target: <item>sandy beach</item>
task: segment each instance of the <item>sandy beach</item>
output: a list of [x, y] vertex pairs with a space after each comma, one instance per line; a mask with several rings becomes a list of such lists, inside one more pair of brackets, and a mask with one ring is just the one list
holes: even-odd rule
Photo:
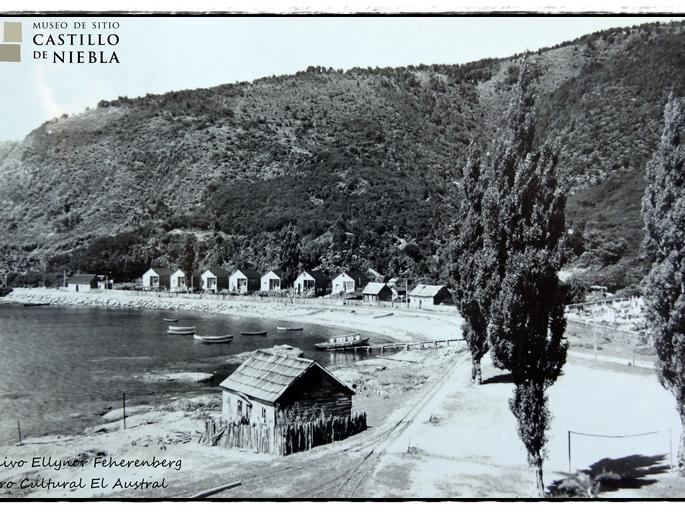
[[[434, 349], [390, 352], [360, 361], [329, 367], [334, 374], [354, 389], [353, 411], [367, 413], [369, 429], [348, 439], [289, 456], [280, 457], [198, 444], [205, 416], [221, 412], [221, 393], [179, 395], [160, 405], [143, 405], [128, 413], [126, 430], [117, 409], [105, 414], [99, 424], [77, 434], [32, 438], [20, 446], [3, 446], [4, 463], [0, 461], [0, 498], [119, 497], [186, 498], [239, 480], [240, 485], [212, 495], [219, 498], [402, 497], [526, 497], [533, 494], [533, 483], [508, 405], [512, 385], [509, 377], [484, 359], [484, 386], [471, 385], [468, 353], [463, 345]], [[569, 464], [566, 443], [568, 430], [601, 434], [626, 434], [658, 430], [658, 435], [609, 448], [603, 440], [578, 439], [573, 455], [573, 469], [588, 470], [595, 466], [620, 466], [620, 473], [644, 477], [639, 487], [620, 488], [600, 495], [612, 497], [681, 496], [685, 493], [677, 477], [669, 468], [669, 436], [677, 448], [680, 427], [671, 397], [657, 382], [653, 370], [599, 359], [579, 358], [572, 352], [562, 377], [550, 390], [550, 408], [554, 414], [545, 469], [548, 484], [563, 480]], [[187, 309], [305, 322], [374, 332], [402, 342], [459, 336], [459, 317], [454, 313], [394, 310], [392, 316], [377, 318], [382, 309], [355, 306], [309, 305], [206, 300], [76, 294], [47, 290], [20, 290], [10, 296], [11, 300], [115, 308]], [[200, 380], [205, 377], [179, 375], [172, 378], [179, 380]], [[625, 461], [624, 456], [643, 455], [642, 459]]]

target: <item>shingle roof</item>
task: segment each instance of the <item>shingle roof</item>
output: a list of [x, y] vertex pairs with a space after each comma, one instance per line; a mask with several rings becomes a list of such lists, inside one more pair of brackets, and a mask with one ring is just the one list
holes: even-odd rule
[[169, 277], [172, 273], [170, 269], [169, 268], [159, 267], [152, 267], [154, 268], [149, 268], [156, 273], [161, 276], [165, 276], [169, 275]]
[[282, 279], [283, 277], [283, 271], [276, 269], [270, 269], [268, 270], [262, 274], [262, 277], [270, 273], [274, 273], [277, 277]]
[[437, 295], [445, 286], [439, 285], [428, 285], [418, 284], [409, 294], [409, 296], [424, 297], [433, 297]]
[[67, 279], [68, 284], [92, 284], [93, 280], [97, 280], [97, 275], [93, 274], [78, 274], [71, 277]]
[[307, 273], [313, 277], [317, 282], [326, 283], [330, 282], [331, 278], [324, 274], [323, 272], [319, 271], [314, 271], [306, 270], [306, 274]]
[[315, 361], [275, 351], [261, 349], [255, 351], [250, 358], [220, 384], [222, 388], [228, 389], [244, 394], [253, 398], [273, 403], [279, 399], [296, 380], [312, 367], [319, 367], [343, 387], [353, 393], [346, 385], [341, 382]]
[[378, 295], [386, 285], [385, 283], [377, 282], [369, 282], [366, 286], [362, 292], [362, 294]]
[[215, 276], [219, 278], [225, 278], [229, 276], [229, 275], [228, 271], [222, 268], [210, 268], [203, 271], [205, 272], [209, 271], [210, 272]]
[[260, 273], [257, 271], [253, 269], [247, 268], [239, 268], [234, 271], [235, 272], [240, 272], [244, 275], [249, 279], [260, 279], [261, 277]]

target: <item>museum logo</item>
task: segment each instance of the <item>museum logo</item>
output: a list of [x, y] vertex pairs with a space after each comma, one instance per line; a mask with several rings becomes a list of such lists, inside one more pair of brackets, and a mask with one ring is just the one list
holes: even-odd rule
[[1, 31], [0, 34], [0, 62], [21, 62], [21, 52], [22, 32], [22, 26], [21, 22], [10, 22], [6, 21], [0, 24]]

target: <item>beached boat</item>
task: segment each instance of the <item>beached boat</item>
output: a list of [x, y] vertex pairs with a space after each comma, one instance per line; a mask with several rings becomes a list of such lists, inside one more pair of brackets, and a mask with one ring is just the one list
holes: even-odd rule
[[282, 331], [302, 331], [304, 327], [300, 326], [276, 326], [277, 330]]
[[368, 345], [369, 337], [363, 338], [358, 332], [354, 334], [349, 334], [331, 337], [325, 342], [313, 344], [317, 350], [344, 350], [344, 349]]
[[195, 333], [195, 326], [169, 326], [166, 334], [173, 335], [191, 335]]
[[376, 319], [388, 317], [393, 316], [394, 313], [390, 312], [392, 313], [389, 313], [373, 316], [374, 319]]
[[166, 322], [173, 323], [178, 322], [178, 319], [174, 318], [163, 318], [163, 321]]
[[207, 344], [212, 344], [229, 343], [233, 339], [233, 335], [204, 336], [195, 334], [193, 336], [193, 340]]
[[250, 336], [265, 336], [267, 335], [267, 331], [243, 331], [242, 330], [241, 335]]
[[44, 303], [38, 303], [30, 302], [27, 302], [23, 303], [24, 308], [25, 307], [46, 306], [51, 304], [46, 302]]

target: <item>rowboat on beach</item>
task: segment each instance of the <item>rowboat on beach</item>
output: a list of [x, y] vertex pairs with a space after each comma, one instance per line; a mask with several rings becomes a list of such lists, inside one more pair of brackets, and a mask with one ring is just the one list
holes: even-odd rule
[[385, 317], [389, 317], [394, 315], [394, 313], [390, 312], [392, 313], [389, 313], [373, 316], [374, 319], [385, 318]]
[[25, 307], [46, 306], [51, 304], [46, 302], [44, 303], [38, 303], [30, 302], [27, 302], [23, 303], [24, 308]]
[[267, 331], [243, 331], [242, 330], [241, 335], [250, 336], [265, 336], [267, 335]]
[[163, 318], [163, 321], [166, 322], [173, 323], [178, 322], [178, 319], [176, 318]]
[[314, 344], [314, 347], [318, 350], [327, 350], [331, 351], [336, 350], [344, 350], [348, 348], [363, 346], [368, 346], [369, 337], [363, 338], [358, 332], [353, 334], [349, 334], [331, 337], [324, 342]]
[[276, 326], [277, 330], [282, 331], [302, 331], [304, 327], [300, 326]]
[[195, 326], [169, 326], [166, 334], [173, 335], [191, 335], [195, 333]]
[[233, 335], [227, 334], [228, 335], [206, 336], [194, 334], [193, 336], [193, 340], [207, 344], [212, 344], [229, 343], [233, 339]]

